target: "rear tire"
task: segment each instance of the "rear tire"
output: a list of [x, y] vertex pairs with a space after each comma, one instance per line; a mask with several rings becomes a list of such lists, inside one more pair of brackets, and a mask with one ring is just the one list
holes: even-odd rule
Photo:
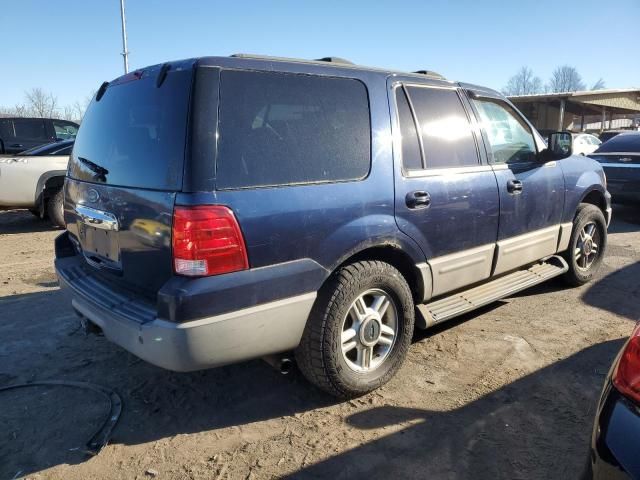
[[55, 194], [50, 197], [47, 202], [47, 213], [50, 220], [53, 225], [60, 227], [65, 228], [64, 215], [64, 195], [63, 190], [61, 187]]
[[362, 261], [345, 266], [334, 273], [320, 293], [308, 321], [300, 344], [296, 351], [296, 360], [301, 371], [308, 380], [333, 396], [347, 398], [363, 395], [381, 386], [391, 379], [403, 364], [412, 339], [414, 324], [414, 305], [411, 291], [406, 281], [399, 271], [389, 264], [379, 261]]
[[602, 212], [599, 208], [591, 204], [580, 204], [576, 213], [573, 223], [573, 227], [569, 244], [569, 248], [563, 255], [569, 266], [569, 270], [564, 274], [564, 279], [570, 286], [581, 286], [591, 281], [598, 271], [602, 262], [607, 243], [607, 230], [606, 221]]

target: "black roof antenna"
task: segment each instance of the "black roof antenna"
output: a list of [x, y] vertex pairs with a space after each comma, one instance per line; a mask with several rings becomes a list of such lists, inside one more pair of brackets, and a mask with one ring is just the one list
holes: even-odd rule
[[325, 57], [315, 60], [318, 61], [332, 63], [351, 65], [355, 65], [354, 63], [350, 61], [340, 57], [336, 57], [328, 56], [329, 57]]
[[96, 102], [100, 101], [106, 91], [107, 88], [109, 84], [110, 83], [106, 81], [102, 83], [98, 90], [96, 94]]
[[434, 71], [428, 70], [418, 70], [414, 72], [413, 73], [425, 75], [444, 80], [445, 78], [444, 76]]

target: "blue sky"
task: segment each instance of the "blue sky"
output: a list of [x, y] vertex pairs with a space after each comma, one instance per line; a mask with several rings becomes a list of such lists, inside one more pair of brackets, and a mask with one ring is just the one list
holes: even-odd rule
[[[432, 69], [449, 77], [501, 89], [520, 66], [527, 65], [546, 82], [555, 66], [565, 64], [575, 66], [589, 86], [603, 76], [608, 88], [640, 87], [640, 61], [638, 57], [638, 26], [640, 22], [640, 0], [584, 1], [419, 1], [406, 0], [401, 2], [276, 0], [270, 1], [126, 0], [130, 61], [133, 68], [175, 59], [206, 55], [224, 55], [241, 52], [308, 58], [332, 55], [344, 57], [360, 64], [407, 70]], [[0, 59], [0, 105], [10, 106], [23, 101], [23, 92], [33, 87], [41, 87], [57, 95], [61, 105], [85, 98], [105, 80], [111, 80], [122, 73], [119, 0], [4, 0], [0, 13], [2, 44]]]

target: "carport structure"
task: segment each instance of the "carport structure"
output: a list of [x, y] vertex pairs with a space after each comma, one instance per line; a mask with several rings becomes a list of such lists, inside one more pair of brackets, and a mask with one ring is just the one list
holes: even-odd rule
[[[629, 118], [635, 115], [640, 116], [640, 89], [608, 89], [602, 90], [569, 92], [513, 96], [508, 97], [517, 107], [534, 125], [539, 131], [560, 130], [567, 130], [573, 123], [573, 130], [584, 131], [586, 127], [585, 119], [599, 119], [599, 130], [602, 131], [608, 128], [614, 128], [614, 116]], [[572, 121], [575, 115], [579, 118], [576, 122]]]

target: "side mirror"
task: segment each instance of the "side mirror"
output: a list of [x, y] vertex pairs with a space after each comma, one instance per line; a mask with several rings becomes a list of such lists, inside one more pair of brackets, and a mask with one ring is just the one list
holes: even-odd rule
[[571, 156], [573, 151], [573, 138], [571, 132], [554, 132], [549, 134], [547, 143], [548, 147], [548, 155], [553, 160], [559, 160]]

